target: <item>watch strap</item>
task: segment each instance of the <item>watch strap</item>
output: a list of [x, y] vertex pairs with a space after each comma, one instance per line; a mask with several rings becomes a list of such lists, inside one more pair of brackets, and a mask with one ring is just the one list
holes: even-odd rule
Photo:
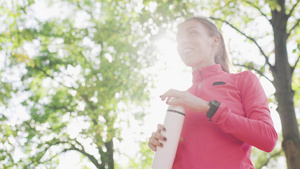
[[219, 102], [215, 100], [211, 100], [209, 103], [210, 108], [209, 109], [207, 113], [206, 112], [206, 116], [210, 119], [210, 122], [212, 118], [217, 111], [220, 105], [220, 102]]

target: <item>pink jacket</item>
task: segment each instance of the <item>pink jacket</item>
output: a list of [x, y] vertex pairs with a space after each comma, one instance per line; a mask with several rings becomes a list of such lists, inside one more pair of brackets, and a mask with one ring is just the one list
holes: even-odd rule
[[181, 136], [185, 139], [179, 143], [173, 167], [173, 169], [254, 169], [253, 165], [250, 159], [251, 155], [251, 147], [254, 146], [266, 152], [271, 152], [276, 144], [278, 137], [273, 125], [268, 106], [268, 101], [261, 85], [258, 79], [252, 72], [248, 71], [236, 74], [232, 74], [224, 72], [219, 64], [205, 67], [193, 72], [193, 84], [188, 91], [200, 98], [207, 101], [216, 100], [222, 103], [210, 122], [210, 119], [203, 114], [187, 109]]

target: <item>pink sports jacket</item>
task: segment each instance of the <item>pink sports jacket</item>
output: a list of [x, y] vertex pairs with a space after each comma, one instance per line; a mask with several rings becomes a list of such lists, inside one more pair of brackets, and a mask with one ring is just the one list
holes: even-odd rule
[[267, 152], [271, 152], [276, 144], [278, 137], [273, 125], [267, 99], [264, 91], [257, 77], [251, 71], [246, 71], [236, 74], [232, 74], [222, 71], [220, 64], [214, 65], [202, 68], [193, 72], [193, 84], [187, 91], [202, 99], [207, 101], [216, 100], [221, 103], [219, 108], [211, 120], [204, 114], [187, 109], [182, 131], [181, 136], [185, 139], [179, 143], [173, 167], [173, 169], [255, 169], [250, 159], [252, 146]]

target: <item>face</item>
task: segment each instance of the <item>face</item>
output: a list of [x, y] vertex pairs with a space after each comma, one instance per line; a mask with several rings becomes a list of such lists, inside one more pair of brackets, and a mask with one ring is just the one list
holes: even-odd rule
[[214, 59], [216, 48], [218, 44], [219, 37], [215, 36], [216, 37], [210, 37], [206, 29], [199, 21], [193, 20], [189, 20], [180, 25], [178, 30], [177, 39], [177, 50], [183, 62], [188, 66], [193, 68], [193, 70], [197, 69], [201, 67], [207, 66], [215, 64]]

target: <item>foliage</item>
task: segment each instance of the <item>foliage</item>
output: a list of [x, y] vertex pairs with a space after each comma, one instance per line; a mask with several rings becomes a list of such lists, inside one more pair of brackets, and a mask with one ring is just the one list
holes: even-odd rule
[[[293, 89], [296, 94], [294, 98], [296, 105], [299, 101], [299, 73], [296, 68], [299, 58], [299, 8], [298, 1], [262, 1], [252, 0], [242, 1], [238, 0], [208, 1], [202, 0], [186, 1], [177, 0], [171, 1], [167, 0], [159, 1], [152, 0], [136, 1], [123, 0], [119, 1], [89, 0], [49, 0], [42, 3], [38, 1], [30, 0], [19, 1], [15, 0], [8, 2], [0, 2], [1, 19], [4, 23], [0, 31], [0, 109], [2, 113], [0, 119], [1, 134], [0, 157], [4, 163], [0, 164], [1, 168], [20, 167], [29, 168], [43, 166], [55, 169], [58, 155], [68, 151], [76, 151], [80, 153], [98, 168], [113, 167], [114, 141], [121, 141], [119, 124], [122, 113], [132, 105], [139, 107], [148, 98], [151, 76], [143, 71], [154, 62], [153, 57], [155, 53], [151, 47], [151, 41], [167, 30], [175, 30], [174, 26], [185, 18], [195, 15], [211, 16], [219, 28], [235, 30], [231, 37], [226, 37], [228, 41], [228, 47], [233, 63], [243, 69], [250, 69], [271, 82], [274, 82], [274, 65], [280, 61], [276, 60], [274, 41], [274, 34], [271, 19], [278, 13], [282, 11], [289, 16], [287, 27], [289, 64], [293, 74]], [[150, 164], [150, 151], [143, 142], [137, 159], [132, 159], [128, 167], [135, 168], [147, 168]], [[39, 5], [47, 7], [49, 17], [37, 16], [34, 12]], [[254, 151], [254, 156], [259, 153], [256, 163], [256, 167], [265, 162], [267, 154]], [[144, 117], [133, 110], [130, 114], [136, 117]], [[244, 41], [235, 43], [234, 37], [238, 37]], [[257, 58], [247, 54], [256, 52]], [[22, 152], [20, 157], [13, 156], [18, 152]], [[17, 107], [17, 103], [23, 104], [21, 108]], [[272, 102], [279, 103], [277, 97]], [[20, 112], [14, 115], [9, 112]], [[248, 45], [241, 46], [242, 42]], [[15, 117], [22, 114], [20, 118]]]
[[[238, 66], [242, 70], [249, 69], [261, 76], [272, 83], [276, 89], [275, 97], [272, 101], [278, 106], [277, 111], [281, 116], [283, 132], [283, 146], [288, 139], [290, 148], [282, 147], [292, 152], [284, 151], [290, 155], [286, 158], [289, 166], [293, 168], [297, 167], [297, 160], [292, 160], [299, 158], [294, 154], [299, 154], [300, 150], [300, 143], [298, 124], [296, 118], [295, 105], [293, 101], [298, 102], [298, 96], [293, 93], [299, 93], [297, 85], [299, 71], [295, 70], [299, 60], [299, 47], [298, 43], [299, 31], [299, 1], [287, 1], [283, 0], [273, 1], [262, 1], [252, 0], [242, 1], [238, 0], [208, 1], [196, 0], [194, 1], [183, 1], [189, 6], [181, 13], [177, 13], [171, 9], [176, 2], [170, 1], [164, 12], [156, 10], [153, 17], [157, 16], [162, 20], [173, 23], [175, 19], [169, 17], [161, 18], [164, 13], [170, 13], [181, 18], [185, 18], [195, 15], [203, 15], [209, 18], [215, 22], [219, 28], [228, 30], [230, 29], [234, 31], [230, 36], [224, 38], [229, 39], [228, 47], [234, 64]], [[242, 46], [240, 42], [234, 42], [237, 36], [244, 40], [245, 46]], [[160, 5], [165, 3], [158, 1], [154, 1]], [[291, 147], [298, 147], [296, 151]], [[261, 157], [266, 157], [266, 154], [262, 154]], [[277, 155], [283, 155], [281, 152]], [[263, 158], [259, 158], [258, 162]], [[292, 75], [294, 78], [292, 82]]]
[[[1, 106], [4, 110], [0, 122], [0, 126], [2, 130], [0, 147], [2, 163], [0, 168], [14, 167], [33, 168], [37, 167], [56, 168], [59, 154], [70, 151], [77, 151], [87, 158], [98, 168], [114, 168], [113, 156], [114, 150], [113, 142], [117, 140], [121, 141], [120, 134], [121, 129], [116, 127], [118, 122], [124, 120], [119, 117], [126, 109], [126, 104], [131, 104], [140, 107], [148, 98], [151, 75], [146, 76], [142, 69], [151, 65], [154, 60], [154, 52], [150, 52], [149, 48], [150, 40], [144, 37], [152, 35], [148, 27], [142, 24], [149, 19], [141, 16], [135, 2], [131, 1], [109, 1], [90, 0], [62, 1], [58, 0], [41, 2], [31, 0], [19, 1], [1, 2], [1, 20], [5, 20], [5, 24], [0, 33], [1, 53], [4, 57], [4, 63], [1, 67], [0, 100]], [[14, 121], [17, 117], [9, 114], [14, 99], [22, 105], [22, 117]], [[42, 7], [50, 13], [43, 17], [37, 15], [38, 8]], [[20, 157], [15, 157], [17, 152], [16, 147], [21, 153]], [[132, 110], [131, 115], [135, 115], [136, 111]], [[11, 80], [11, 76], [16, 80]]]

